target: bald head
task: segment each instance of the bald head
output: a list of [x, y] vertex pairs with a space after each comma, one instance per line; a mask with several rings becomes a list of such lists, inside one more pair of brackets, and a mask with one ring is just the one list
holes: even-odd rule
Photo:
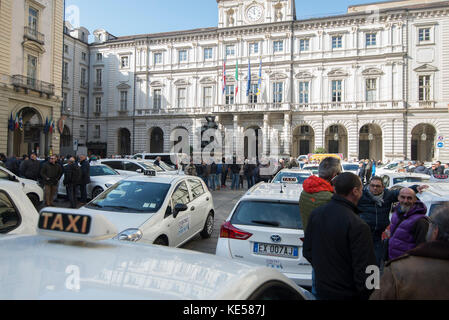
[[402, 212], [404, 214], [408, 212], [415, 204], [417, 200], [416, 194], [415, 193], [412, 189], [408, 188], [404, 188], [400, 190], [400, 192], [398, 198], [400, 204], [400, 208]]

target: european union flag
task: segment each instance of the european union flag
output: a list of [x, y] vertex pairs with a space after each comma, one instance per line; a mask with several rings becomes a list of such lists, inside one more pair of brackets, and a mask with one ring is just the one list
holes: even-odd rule
[[15, 127], [13, 116], [11, 112], [10, 117], [10, 119], [8, 121], [8, 128], [10, 131], [14, 131], [14, 125]]

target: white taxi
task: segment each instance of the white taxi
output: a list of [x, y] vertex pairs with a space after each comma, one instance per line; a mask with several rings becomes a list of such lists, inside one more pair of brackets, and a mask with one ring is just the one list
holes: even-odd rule
[[[268, 300], [306, 300], [307, 296], [305, 291], [276, 270], [217, 258], [216, 256], [187, 250], [149, 245], [135, 244], [111, 240], [118, 232], [114, 224], [100, 214], [92, 215], [72, 210], [66, 213], [42, 211], [37, 224], [38, 235], [26, 236], [0, 236], [0, 256], [5, 257], [0, 266], [0, 300], [7, 300], [135, 300]], [[260, 312], [258, 316], [264, 316], [265, 312]]]
[[378, 175], [382, 180], [385, 187], [389, 189], [395, 185], [402, 183], [406, 183], [411, 182], [409, 183], [427, 182], [430, 180], [430, 176], [425, 174], [415, 173], [408, 173], [402, 172], [404, 173], [396, 172], [392, 172], [388, 173], [382, 173]]
[[0, 234], [35, 234], [36, 230], [36, 227], [39, 215], [33, 204], [27, 197], [21, 185], [17, 184], [16, 182], [10, 181], [0, 180]]
[[19, 177], [7, 169], [0, 166], [0, 180], [7, 180], [15, 182], [22, 187], [23, 190], [28, 197], [36, 208], [43, 202], [44, 198], [44, 193], [42, 188], [36, 181]]
[[302, 250], [304, 234], [299, 208], [299, 199], [302, 189], [302, 185], [292, 184], [288, 185], [268, 183], [261, 183], [250, 189], [238, 202], [229, 216], [221, 227], [216, 249], [216, 255], [275, 268], [299, 285], [311, 287], [311, 278], [312, 269], [310, 264], [302, 255]]
[[298, 168], [294, 168], [290, 169], [283, 169], [276, 174], [276, 175], [271, 182], [271, 183], [275, 183], [302, 184], [306, 179], [312, 175], [311, 171], [307, 170], [302, 170]]
[[[79, 210], [89, 215], [104, 215], [120, 232], [117, 239], [178, 247], [182, 245], [199, 234], [204, 238], [209, 238], [213, 232], [214, 218], [215, 211], [212, 196], [201, 178], [190, 176], [159, 176], [137, 175], [129, 177], [118, 182]], [[52, 208], [44, 208], [50, 212], [67, 212], [61, 209]], [[150, 170], [149, 174], [156, 174]]]

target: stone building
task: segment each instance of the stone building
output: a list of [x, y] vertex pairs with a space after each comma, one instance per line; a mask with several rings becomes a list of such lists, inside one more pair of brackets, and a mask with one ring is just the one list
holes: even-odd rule
[[[0, 126], [0, 152], [10, 155], [20, 155], [36, 152], [41, 156], [51, 153], [59, 153], [60, 139], [57, 127], [61, 116], [61, 102], [62, 90], [61, 81], [63, 37], [64, 0], [0, 0], [0, 118], [2, 122]], [[14, 122], [17, 116], [20, 129], [9, 130], [9, 120], [12, 115]], [[46, 122], [54, 124], [54, 131], [45, 126]]]
[[[297, 20], [294, 0], [218, 0], [218, 26], [184, 31], [116, 37], [101, 28], [94, 31], [95, 41], [90, 44], [87, 138], [86, 145], [91, 151], [108, 155], [144, 152], [168, 152], [176, 138], [171, 134], [174, 129], [185, 130], [192, 144], [199, 142], [194, 134], [204, 125], [206, 116], [214, 116], [224, 136], [243, 134], [249, 129], [258, 129], [257, 144], [261, 153], [266, 154], [270, 151], [270, 137], [276, 135], [280, 140], [279, 154], [296, 156], [309, 153], [322, 146], [329, 152], [342, 153], [345, 158], [401, 159], [449, 161], [449, 150], [444, 144], [449, 142], [449, 1], [399, 1], [351, 7], [342, 15], [302, 20]], [[247, 153], [248, 145], [241, 141], [234, 146], [234, 151], [240, 147]], [[75, 136], [78, 129], [65, 123]], [[226, 75], [226, 86], [223, 90], [223, 69]], [[437, 148], [437, 141], [443, 141], [443, 148]], [[247, 96], [248, 82], [251, 87]]]

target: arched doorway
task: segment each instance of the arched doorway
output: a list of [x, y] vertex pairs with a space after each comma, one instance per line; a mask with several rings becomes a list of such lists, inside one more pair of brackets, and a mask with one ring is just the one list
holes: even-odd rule
[[263, 136], [261, 128], [258, 126], [253, 126], [248, 128], [244, 132], [244, 158], [251, 160], [254, 160], [258, 161], [262, 157], [263, 149]]
[[158, 127], [154, 127], [156, 128], [151, 129], [150, 138], [150, 148], [149, 152], [152, 153], [163, 153], [164, 151], [164, 134], [162, 129]]
[[306, 155], [310, 153], [313, 153], [315, 144], [315, 135], [314, 131], [312, 127], [308, 125], [302, 125], [297, 127], [296, 127], [293, 133], [293, 151], [292, 153], [295, 158], [301, 155]]
[[435, 156], [436, 130], [432, 125], [423, 123], [414, 127], [411, 133], [412, 134], [411, 145], [411, 160], [428, 161], [432, 161]]
[[326, 129], [325, 134], [325, 141], [326, 151], [329, 153], [339, 153], [343, 154], [343, 158], [348, 158], [348, 139], [347, 132], [344, 126], [340, 125], [331, 125]]
[[131, 153], [131, 135], [129, 130], [125, 128], [121, 128], [119, 131], [118, 138], [118, 154], [121, 155], [130, 155]]
[[374, 124], [368, 124], [363, 126], [360, 130], [359, 135], [359, 159], [369, 159], [382, 160], [383, 155], [382, 152], [382, 130], [378, 125]]
[[25, 107], [18, 112], [18, 118], [22, 120], [22, 129], [17, 129], [9, 134], [12, 134], [13, 154], [17, 156], [34, 152], [40, 155], [45, 153], [46, 149], [46, 136], [43, 132], [43, 125], [41, 115], [33, 108], [29, 107]]

